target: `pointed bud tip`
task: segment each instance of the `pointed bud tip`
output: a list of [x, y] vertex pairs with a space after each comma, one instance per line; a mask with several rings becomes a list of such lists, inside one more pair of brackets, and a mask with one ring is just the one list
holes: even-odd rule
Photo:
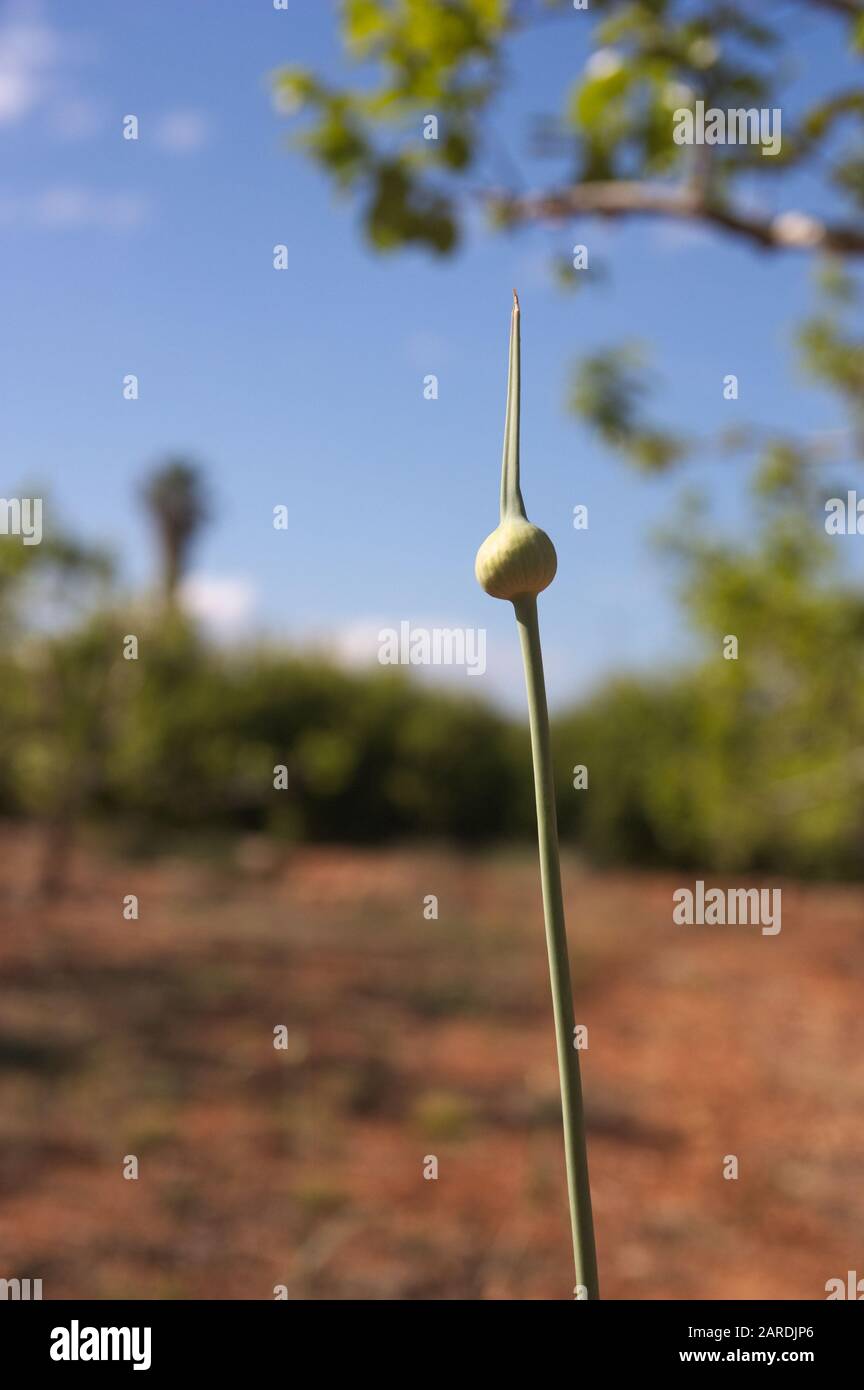
[[520, 311], [520, 307], [517, 293], [515, 287], [513, 290], [514, 312], [518, 313]]

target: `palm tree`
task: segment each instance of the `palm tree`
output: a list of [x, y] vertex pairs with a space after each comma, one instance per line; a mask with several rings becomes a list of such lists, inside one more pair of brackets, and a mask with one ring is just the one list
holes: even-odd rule
[[176, 601], [177, 590], [185, 572], [192, 543], [211, 513], [200, 470], [193, 464], [181, 458], [169, 458], [149, 476], [143, 490], [143, 497], [156, 527], [162, 554], [163, 586], [166, 602], [173, 606]]

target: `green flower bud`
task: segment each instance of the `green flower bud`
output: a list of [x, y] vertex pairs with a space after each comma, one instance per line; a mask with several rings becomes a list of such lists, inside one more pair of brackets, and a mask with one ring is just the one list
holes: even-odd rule
[[557, 572], [557, 558], [553, 543], [546, 533], [528, 521], [520, 488], [519, 471], [520, 361], [520, 310], [515, 290], [510, 335], [508, 381], [500, 498], [500, 524], [485, 540], [478, 551], [475, 563], [475, 575], [482, 588], [491, 596], [514, 601], [524, 598], [534, 598], [549, 586]]
[[505, 520], [487, 537], [478, 551], [475, 563], [475, 575], [482, 588], [489, 594], [497, 598], [511, 600], [523, 596], [537, 596], [553, 581], [557, 568], [557, 555], [552, 541], [543, 530], [523, 518], [513, 517]]

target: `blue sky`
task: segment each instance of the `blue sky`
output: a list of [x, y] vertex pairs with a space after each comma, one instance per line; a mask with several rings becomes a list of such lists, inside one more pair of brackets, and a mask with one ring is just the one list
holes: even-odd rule
[[[51, 500], [46, 516], [111, 545], [130, 590], [151, 582], [156, 558], [137, 492], [147, 467], [167, 451], [190, 453], [207, 466], [216, 515], [194, 558], [194, 600], [221, 629], [245, 638], [265, 632], [374, 658], [383, 626], [482, 626], [489, 632], [488, 674], [481, 682], [451, 672], [456, 684], [502, 699], [523, 699], [511, 610], [481, 594], [472, 575], [475, 549], [496, 521], [511, 284], [518, 286], [523, 307], [523, 487], [530, 516], [553, 535], [560, 575], [541, 603], [552, 700], [583, 692], [614, 670], [686, 660], [700, 651], [675, 602], [670, 574], [651, 543], [652, 530], [666, 517], [683, 481], [644, 482], [601, 448], [564, 410], [569, 364], [577, 354], [631, 336], [647, 342], [664, 384], [652, 409], [683, 430], [708, 430], [750, 419], [808, 430], [836, 428], [831, 403], [795, 379], [788, 333], [812, 302], [805, 258], [766, 256], [712, 236], [645, 224], [543, 228], [508, 239], [474, 227], [458, 259], [436, 262], [417, 252], [383, 259], [364, 249], [353, 209], [286, 143], [291, 125], [272, 105], [266, 76], [282, 63], [303, 63], [332, 74], [342, 71], [334, 7], [306, 0], [274, 12], [271, 0], [148, 0], [147, 4], [45, 2], [0, 4], [0, 233], [4, 270], [0, 439], [4, 494], [37, 479]], [[576, 17], [519, 41], [515, 82], [496, 118], [496, 137], [530, 183], [553, 175], [527, 158], [526, 118], [553, 109], [585, 56], [585, 33]], [[797, 96], [818, 90], [844, 62], [839, 45], [813, 43], [829, 26], [801, 19], [793, 35]], [[547, 262], [580, 240], [610, 266], [607, 286], [566, 296], [552, 284]], [[687, 475], [710, 489], [714, 518], [740, 531], [750, 524], [739, 464], [722, 464]], [[741, 379], [740, 401], [722, 400], [722, 378], [731, 371]], [[813, 189], [786, 183], [783, 197], [812, 207]], [[140, 399], [125, 402], [120, 386], [126, 373], [139, 375]], [[140, 140], [122, 140], [122, 118], [132, 112], [140, 119]], [[290, 509], [287, 533], [273, 530], [271, 509], [282, 502]], [[589, 531], [571, 529], [576, 503], [590, 506]], [[288, 270], [271, 267], [274, 243], [288, 245]], [[425, 374], [439, 377], [439, 400], [423, 400]]]

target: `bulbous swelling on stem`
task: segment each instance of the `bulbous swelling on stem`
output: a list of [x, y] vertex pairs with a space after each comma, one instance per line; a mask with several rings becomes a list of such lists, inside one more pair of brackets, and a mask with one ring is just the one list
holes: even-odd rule
[[475, 575], [482, 588], [493, 597], [510, 600], [525, 596], [536, 596], [550, 585], [557, 571], [557, 555], [552, 541], [543, 530], [521, 517], [512, 517], [504, 520], [485, 540], [478, 551], [475, 563]]

